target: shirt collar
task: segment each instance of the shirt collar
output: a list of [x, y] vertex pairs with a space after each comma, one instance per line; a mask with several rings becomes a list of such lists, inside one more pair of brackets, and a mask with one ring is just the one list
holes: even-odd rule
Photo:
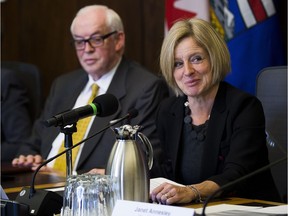
[[121, 58], [116, 65], [108, 72], [104, 74], [101, 78], [96, 81], [94, 81], [91, 75], [88, 75], [89, 79], [87, 84], [86, 87], [87, 91], [89, 91], [90, 86], [95, 83], [99, 86], [98, 95], [105, 94], [107, 91], [115, 73], [121, 61]]

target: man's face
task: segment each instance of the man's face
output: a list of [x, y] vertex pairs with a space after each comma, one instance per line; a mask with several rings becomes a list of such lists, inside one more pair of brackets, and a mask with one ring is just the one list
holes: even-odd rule
[[[119, 59], [119, 51], [121, 48], [123, 42], [121, 38], [117, 32], [102, 40], [104, 41], [101, 45], [93, 47], [93, 42], [84, 41], [84, 45], [83, 49], [77, 50], [76, 48], [76, 52], [80, 63], [86, 72], [92, 76], [96, 80], [113, 68]], [[101, 11], [95, 11], [79, 15], [75, 18], [73, 27], [71, 29], [74, 40], [79, 41], [92, 38], [102, 38], [100, 37], [107, 34], [115, 30], [110, 31], [106, 25], [105, 14]]]

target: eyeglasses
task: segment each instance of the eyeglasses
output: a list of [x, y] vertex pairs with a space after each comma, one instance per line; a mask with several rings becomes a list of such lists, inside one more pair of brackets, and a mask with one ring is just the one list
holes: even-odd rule
[[91, 37], [87, 39], [75, 40], [73, 42], [76, 50], [81, 50], [85, 49], [86, 42], [87, 44], [88, 42], [90, 46], [94, 48], [99, 47], [103, 45], [105, 39], [118, 32], [116, 31], [114, 31], [104, 35], [96, 35]]

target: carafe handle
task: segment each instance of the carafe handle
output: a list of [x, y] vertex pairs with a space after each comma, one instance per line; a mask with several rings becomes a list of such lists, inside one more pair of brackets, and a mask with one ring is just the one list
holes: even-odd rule
[[145, 148], [145, 154], [148, 159], [148, 167], [150, 171], [153, 165], [153, 148], [150, 141], [143, 133], [139, 132], [138, 131], [138, 136], [142, 143], [144, 144]]

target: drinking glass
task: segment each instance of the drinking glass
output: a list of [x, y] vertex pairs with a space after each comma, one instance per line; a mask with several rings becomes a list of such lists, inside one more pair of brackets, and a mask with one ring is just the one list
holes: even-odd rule
[[118, 180], [116, 178], [109, 175], [87, 174], [83, 174], [81, 175], [68, 177], [67, 180], [64, 192], [63, 203], [63, 207], [61, 211], [61, 216], [88, 216], [92, 215], [99, 216], [111, 216], [116, 202], [120, 197]]

